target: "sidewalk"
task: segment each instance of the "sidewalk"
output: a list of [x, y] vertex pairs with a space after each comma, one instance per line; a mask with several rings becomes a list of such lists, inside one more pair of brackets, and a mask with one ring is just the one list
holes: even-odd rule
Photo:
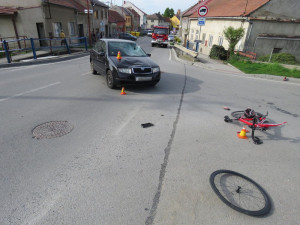
[[11, 63], [7, 63], [7, 61], [6, 57], [0, 59], [0, 68], [14, 67], [19, 66], [29, 65], [38, 64], [43, 64], [52, 62], [56, 62], [68, 60], [76, 58], [83, 57], [89, 55], [89, 51], [85, 51], [75, 52], [70, 54], [66, 54], [50, 56], [48, 51], [36, 51], [37, 60], [33, 58], [33, 52], [29, 53], [17, 55], [13, 56], [13, 60]]

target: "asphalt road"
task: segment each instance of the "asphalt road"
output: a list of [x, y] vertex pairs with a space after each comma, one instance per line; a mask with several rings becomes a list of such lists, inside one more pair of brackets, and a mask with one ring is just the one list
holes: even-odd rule
[[[59, 63], [0, 69], [0, 200], [0, 224], [99, 224], [103, 225], [136, 224], [297, 224], [299, 220], [298, 210], [300, 199], [299, 137], [300, 85], [291, 83], [245, 77], [239, 74], [204, 69], [176, 61], [171, 49], [161, 48], [151, 48], [149, 38], [145, 37], [138, 41], [147, 53], [152, 53], [152, 59], [160, 65], [163, 72], [161, 82], [155, 87], [126, 88], [127, 96], [120, 95], [120, 89], [111, 90], [106, 87], [105, 77], [100, 75], [92, 75], [89, 70], [89, 58], [85, 57]], [[272, 198], [273, 204], [271, 215], [261, 218], [254, 218], [239, 213], [229, 208], [216, 197], [209, 185], [208, 177], [216, 169], [231, 169], [249, 176], [263, 186]], [[223, 116], [231, 112], [223, 109], [224, 105], [234, 110], [242, 110], [249, 106], [263, 113], [268, 111], [271, 120], [277, 122], [288, 121], [286, 126], [255, 134], [265, 142], [261, 145], [254, 145], [250, 140], [241, 140], [236, 137], [236, 132], [241, 130], [242, 124], [228, 124], [223, 121]], [[35, 127], [48, 121], [68, 121], [74, 128], [69, 134], [58, 138], [46, 139], [34, 139], [32, 132]], [[154, 127], [142, 128], [141, 123], [153, 123]]]

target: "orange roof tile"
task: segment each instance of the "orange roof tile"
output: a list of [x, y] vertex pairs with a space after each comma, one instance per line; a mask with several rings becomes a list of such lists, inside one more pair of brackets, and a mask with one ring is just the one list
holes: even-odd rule
[[[204, 2], [205, 4], [208, 8], [208, 13], [205, 17], [232, 17], [247, 16], [270, 1], [271, 0], [246, 0], [242, 1], [232, 0], [212, 0], [210, 1]], [[200, 17], [198, 15], [198, 14], [197, 10], [189, 17], [194, 18]]]

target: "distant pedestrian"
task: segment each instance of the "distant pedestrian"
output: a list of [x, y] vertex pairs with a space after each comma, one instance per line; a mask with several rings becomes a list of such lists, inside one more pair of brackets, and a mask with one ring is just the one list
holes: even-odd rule
[[66, 44], [65, 35], [64, 30], [63, 32], [63, 28], [60, 33], [60, 38], [62, 39], [61, 42], [61, 46]]
[[94, 44], [96, 41], [96, 35], [93, 29], [92, 36], [92, 43]]

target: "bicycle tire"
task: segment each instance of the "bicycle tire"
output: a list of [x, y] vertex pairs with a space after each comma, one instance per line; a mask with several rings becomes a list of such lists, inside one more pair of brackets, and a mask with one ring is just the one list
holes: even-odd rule
[[[239, 173], [233, 171], [227, 170], [217, 170], [211, 174], [210, 179], [210, 184], [213, 190], [216, 194], [226, 205], [239, 212], [252, 216], [261, 216], [266, 214], [270, 212], [271, 206], [271, 202], [269, 197], [262, 187], [254, 181], [248, 177]], [[221, 183], [218, 186], [218, 180]]]
[[[231, 113], [231, 116], [237, 119], [242, 118], [240, 117], [244, 116], [244, 111], [235, 111]], [[258, 119], [264, 118], [264, 115], [258, 112], [256, 112], [256, 113], [258, 117]]]

